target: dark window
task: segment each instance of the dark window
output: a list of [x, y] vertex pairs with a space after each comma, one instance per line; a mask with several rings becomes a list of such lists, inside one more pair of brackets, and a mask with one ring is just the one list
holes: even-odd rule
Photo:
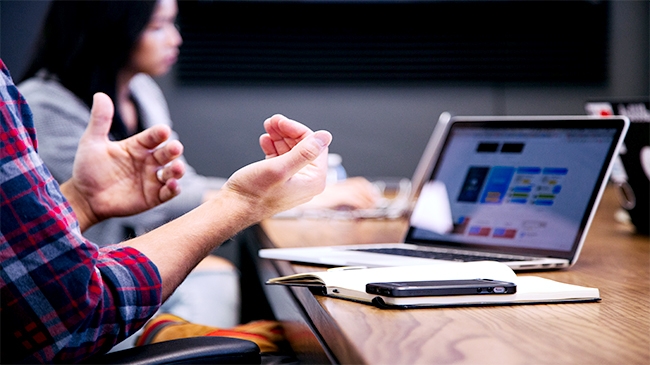
[[259, 82], [282, 83], [327, 82], [421, 82], [560, 83], [578, 84], [606, 82], [607, 73], [607, 1], [357, 1], [335, 0], [308, 1], [179, 0], [179, 21], [184, 39], [178, 66], [178, 77], [182, 83], [233, 83]]

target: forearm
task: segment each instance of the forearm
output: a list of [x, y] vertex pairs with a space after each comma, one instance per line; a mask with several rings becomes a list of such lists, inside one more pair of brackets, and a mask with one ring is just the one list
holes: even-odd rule
[[163, 301], [167, 298], [197, 264], [215, 248], [245, 228], [257, 222], [268, 214], [265, 209], [228, 190], [221, 190], [216, 199], [211, 200], [182, 216], [148, 233], [125, 242], [124, 244], [134, 247], [147, 256], [157, 266], [163, 282]]
[[224, 178], [218, 178], [199, 175], [191, 166], [186, 163], [186, 170], [184, 176], [179, 180], [182, 193], [168, 202], [164, 204], [167, 218], [164, 222], [161, 222], [154, 227], [156, 227], [168, 221], [176, 218], [186, 213], [195, 208], [210, 198], [214, 196], [214, 192], [220, 190], [227, 180]]
[[[280, 116], [275, 116], [265, 122], [265, 129], [272, 131], [272, 135], [263, 135], [260, 139], [260, 145], [268, 158], [244, 167], [234, 173], [216, 197], [207, 201], [197, 208], [173, 221], [146, 234], [123, 243], [137, 249], [148, 257], [157, 267], [161, 276], [163, 285], [163, 299], [167, 298], [201, 259], [223, 242], [250, 225], [279, 212], [306, 202], [324, 189], [327, 166], [327, 148], [332, 138], [328, 132], [305, 133], [306, 127]], [[294, 135], [301, 137], [288, 138]]]

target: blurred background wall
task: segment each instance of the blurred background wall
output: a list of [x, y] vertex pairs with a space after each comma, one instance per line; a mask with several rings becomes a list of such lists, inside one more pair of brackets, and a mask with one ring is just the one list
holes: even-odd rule
[[[349, 175], [372, 177], [411, 176], [438, 117], [444, 111], [467, 115], [584, 114], [583, 104], [589, 99], [648, 97], [650, 85], [650, 2], [641, 0], [607, 2], [606, 38], [603, 75], [601, 80], [556, 82], [487, 79], [483, 80], [425, 80], [421, 82], [343, 82], [339, 80], [311, 82], [236, 80], [191, 83], [180, 77], [179, 67], [158, 80], [168, 100], [175, 127], [186, 147], [186, 158], [199, 172], [207, 175], [228, 176], [238, 168], [263, 157], [256, 142], [264, 119], [275, 113], [282, 113], [315, 129], [328, 129], [335, 135], [330, 151], [341, 154]], [[34, 39], [48, 5], [46, 0], [25, 1], [0, 0], [0, 55], [16, 79], [22, 74]], [[301, 13], [287, 14], [281, 19], [270, 16], [260, 22], [290, 22]], [[181, 32], [186, 40], [190, 37], [184, 33], [190, 24], [182, 24]], [[394, 25], [388, 20], [384, 25], [387, 30]], [[431, 14], [431, 23], [437, 22], [435, 14]], [[360, 25], [373, 17], [360, 19]], [[181, 4], [181, 15], [188, 6]], [[579, 26], [582, 20], [578, 16], [575, 20]], [[475, 29], [477, 36], [481, 34], [481, 29]], [[584, 0], [596, 4], [601, 2]]]

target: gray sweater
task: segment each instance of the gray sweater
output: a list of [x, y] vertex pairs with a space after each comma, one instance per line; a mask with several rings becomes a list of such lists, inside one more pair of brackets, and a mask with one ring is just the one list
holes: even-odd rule
[[[43, 72], [17, 86], [27, 101], [33, 113], [38, 141], [38, 152], [53, 176], [61, 183], [71, 178], [73, 163], [79, 140], [85, 129], [90, 117], [90, 110], [82, 101], [56, 81], [46, 79]], [[226, 180], [222, 178], [201, 176], [186, 162], [186, 175], [180, 180], [182, 190], [181, 194], [170, 201], [146, 212], [130, 217], [109, 219], [90, 228], [84, 234], [88, 239], [100, 245], [122, 242], [125, 238], [124, 233], [128, 227], [139, 235], [181, 215], [199, 205], [206, 190], [220, 188]], [[167, 104], [159, 87], [152, 78], [144, 74], [139, 74], [133, 78], [129, 86], [132, 94], [137, 103], [144, 128], [159, 124], [172, 125]], [[176, 139], [177, 135], [173, 133], [172, 138]]]

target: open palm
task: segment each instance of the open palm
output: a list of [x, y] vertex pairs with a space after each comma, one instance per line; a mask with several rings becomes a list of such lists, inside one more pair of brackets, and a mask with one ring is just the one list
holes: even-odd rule
[[[107, 95], [99, 93], [94, 96], [90, 122], [80, 141], [73, 167], [73, 177], [72, 182], [75, 188], [86, 200], [95, 217], [100, 220], [110, 217], [132, 215], [154, 207], [172, 198], [180, 193], [180, 187], [177, 180], [184, 174], [185, 168], [183, 163], [175, 159], [182, 154], [183, 146], [179, 141], [169, 141], [163, 144], [169, 138], [171, 131], [167, 126], [155, 126], [122, 141], [110, 141], [108, 137], [114, 110], [112, 101]], [[164, 169], [160, 180], [155, 173], [160, 169]]]

